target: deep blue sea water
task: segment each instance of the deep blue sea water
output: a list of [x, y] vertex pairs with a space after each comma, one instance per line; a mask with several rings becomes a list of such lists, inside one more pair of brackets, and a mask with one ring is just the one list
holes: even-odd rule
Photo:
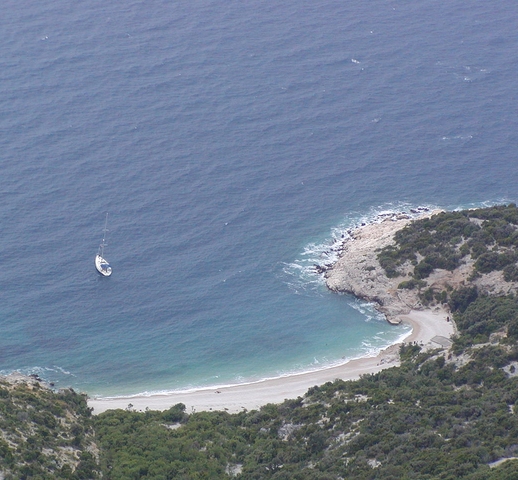
[[[374, 352], [406, 334], [404, 328], [391, 328], [372, 308], [352, 298], [328, 292], [310, 266], [327, 258], [325, 253], [343, 230], [386, 210], [403, 210], [420, 205], [457, 208], [517, 200], [518, 171], [517, 146], [518, 7], [512, 2], [367, 1], [187, 1], [6, 1], [0, 19], [0, 371], [36, 373], [59, 386], [72, 386], [93, 395], [129, 394], [244, 382], [317, 368]], [[110, 212], [107, 257], [115, 270], [111, 278], [100, 278], [92, 263], [102, 236], [105, 212]]]

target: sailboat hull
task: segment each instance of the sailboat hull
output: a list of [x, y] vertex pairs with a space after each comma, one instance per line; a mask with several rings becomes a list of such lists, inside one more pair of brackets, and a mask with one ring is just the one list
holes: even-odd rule
[[112, 269], [108, 262], [100, 255], [96, 255], [95, 260], [95, 266], [97, 270], [101, 275], [106, 276], [110, 276], [112, 273]]

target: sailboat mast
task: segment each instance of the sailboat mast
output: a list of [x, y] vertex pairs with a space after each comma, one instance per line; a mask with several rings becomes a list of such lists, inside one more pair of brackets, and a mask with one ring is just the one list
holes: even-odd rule
[[104, 248], [107, 244], [106, 243], [106, 239], [108, 228], [107, 230], [108, 213], [106, 213], [105, 226], [104, 224], [103, 235], [102, 240], [97, 254], [95, 258], [95, 266], [98, 272], [105, 277], [109, 277], [112, 273], [112, 269], [104, 257]]

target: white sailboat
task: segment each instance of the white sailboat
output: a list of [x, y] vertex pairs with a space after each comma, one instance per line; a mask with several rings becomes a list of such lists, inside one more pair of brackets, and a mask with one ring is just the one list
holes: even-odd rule
[[106, 243], [106, 237], [107, 227], [108, 213], [106, 213], [105, 226], [104, 226], [102, 242], [101, 243], [97, 254], [95, 258], [95, 266], [97, 270], [101, 275], [106, 276], [110, 276], [112, 273], [112, 268], [108, 262], [104, 257], [104, 248], [107, 244]]

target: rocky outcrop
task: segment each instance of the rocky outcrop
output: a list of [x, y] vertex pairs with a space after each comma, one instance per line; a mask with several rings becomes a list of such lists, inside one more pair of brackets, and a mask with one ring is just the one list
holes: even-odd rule
[[327, 269], [324, 274], [327, 286], [331, 291], [350, 293], [365, 300], [375, 302], [381, 312], [385, 314], [389, 321], [397, 322], [396, 317], [420, 306], [415, 292], [401, 292], [396, 288], [403, 279], [402, 277], [391, 279], [387, 277], [377, 258], [379, 249], [394, 243], [394, 236], [396, 232], [413, 220], [406, 215], [403, 218], [388, 217], [379, 222], [362, 226], [350, 232], [350, 237], [344, 240], [339, 260], [331, 267]]
[[[380, 218], [375, 223], [364, 225], [349, 232], [349, 236], [343, 240], [339, 258], [333, 265], [326, 265], [321, 271], [328, 287], [333, 291], [353, 294], [359, 298], [376, 303], [378, 309], [385, 314], [390, 323], [399, 323], [399, 316], [413, 310], [423, 309], [419, 296], [419, 290], [398, 288], [401, 282], [411, 279], [412, 265], [408, 264], [399, 268], [401, 275], [395, 278], [388, 278], [377, 257], [382, 248], [395, 243], [394, 238], [397, 231], [416, 219], [429, 217], [440, 212], [439, 210], [422, 213], [418, 216], [393, 215]], [[465, 256], [459, 267], [451, 271], [436, 269], [427, 277], [421, 291], [430, 288], [436, 292], [457, 288], [463, 285], [476, 285], [480, 293], [491, 295], [505, 295], [518, 292], [518, 284], [514, 282], [506, 282], [501, 271], [495, 271], [482, 275], [474, 275], [474, 262], [470, 256]], [[439, 305], [435, 307], [445, 310], [447, 305]]]

